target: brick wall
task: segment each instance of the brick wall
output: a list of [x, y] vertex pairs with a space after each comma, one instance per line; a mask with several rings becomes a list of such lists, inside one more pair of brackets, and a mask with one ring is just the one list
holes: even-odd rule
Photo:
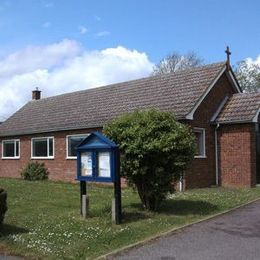
[[218, 81], [212, 90], [208, 94], [204, 100], [198, 108], [194, 116], [194, 120], [189, 124], [192, 128], [196, 127], [205, 129], [206, 154], [206, 158], [195, 158], [186, 174], [185, 183], [186, 188], [200, 187], [208, 187], [216, 184], [215, 155], [215, 125], [210, 124], [210, 121], [213, 116], [226, 96], [230, 96], [235, 92], [229, 81], [225, 73]]
[[222, 186], [235, 187], [251, 187], [255, 186], [256, 182], [256, 147], [255, 140], [256, 136], [255, 131], [254, 124], [236, 124], [232, 125], [224, 125], [220, 127], [218, 136], [219, 144], [219, 151], [221, 151], [219, 157], [219, 170], [221, 184]]
[[[66, 135], [88, 133], [96, 130], [94, 129], [89, 129], [87, 130], [83, 130], [60, 132], [50, 133], [35, 135], [25, 136], [21, 136], [9, 138], [4, 139], [20, 139], [20, 159], [1, 159], [0, 165], [0, 169], [1, 177], [9, 177], [20, 178], [20, 171], [29, 161], [33, 161], [44, 162], [45, 166], [49, 169], [50, 174], [48, 179], [55, 180], [59, 180], [63, 181], [68, 182], [74, 181], [76, 177], [76, 159], [66, 159]], [[45, 137], [54, 136], [54, 159], [31, 159], [31, 138], [38, 137]], [[2, 151], [1, 155], [2, 156]]]

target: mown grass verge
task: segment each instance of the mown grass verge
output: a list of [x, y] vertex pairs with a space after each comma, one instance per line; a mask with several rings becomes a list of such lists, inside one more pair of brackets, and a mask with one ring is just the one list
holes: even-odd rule
[[246, 189], [231, 189], [219, 188], [197, 189], [173, 195], [163, 204], [159, 212], [155, 213], [144, 211], [141, 206], [137, 194], [128, 188], [122, 190], [123, 213], [124, 217], [122, 225], [111, 225], [111, 202], [113, 191], [111, 187], [99, 187], [89, 184], [88, 189], [90, 197], [90, 210], [91, 214], [88, 219], [81, 219], [79, 212], [79, 186], [75, 184], [56, 183], [48, 181], [34, 182], [4, 178], [0, 178], [0, 186], [8, 192], [8, 210], [4, 223], [0, 228], [0, 251], [12, 254], [25, 256], [29, 258], [37, 258], [60, 259], [64, 258], [83, 259], [91, 259], [114, 250], [166, 231], [198, 220], [206, 217], [235, 207], [260, 197], [260, 188]]

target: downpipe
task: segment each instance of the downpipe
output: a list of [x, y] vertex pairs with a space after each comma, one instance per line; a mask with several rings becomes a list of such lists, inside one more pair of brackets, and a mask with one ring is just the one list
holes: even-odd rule
[[217, 131], [220, 126], [220, 124], [217, 124], [215, 130], [215, 164], [216, 180], [216, 186], [219, 186], [219, 164], [218, 149], [218, 144]]

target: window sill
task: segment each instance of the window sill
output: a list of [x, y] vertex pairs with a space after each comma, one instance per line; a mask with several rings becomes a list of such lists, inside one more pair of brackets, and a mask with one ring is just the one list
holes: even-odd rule
[[77, 157], [66, 157], [66, 160], [77, 160]]
[[197, 156], [194, 156], [195, 159], [206, 159], [208, 157], [205, 155], [201, 155]]
[[21, 158], [19, 157], [3, 157], [0, 159], [5, 160], [18, 160]]
[[55, 158], [53, 157], [31, 157], [31, 160], [52, 160]]

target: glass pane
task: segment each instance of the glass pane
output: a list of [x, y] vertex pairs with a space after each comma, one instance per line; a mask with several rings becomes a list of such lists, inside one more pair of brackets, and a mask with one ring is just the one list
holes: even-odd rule
[[49, 156], [53, 156], [53, 138], [49, 138]]
[[77, 155], [77, 151], [76, 149], [79, 144], [88, 136], [86, 135], [84, 136], [69, 136], [68, 139], [68, 156], [71, 157], [76, 157]]
[[200, 133], [198, 132], [194, 132], [196, 145], [195, 155], [200, 155]]
[[83, 152], [85, 153], [81, 153], [81, 175], [84, 176], [91, 176], [92, 174], [92, 156], [90, 152]]
[[4, 142], [3, 143], [4, 147], [3, 148], [4, 157], [14, 157], [14, 141], [6, 141]]
[[108, 152], [99, 152], [98, 155], [98, 176], [101, 177], [111, 177], [110, 164], [110, 153]]
[[19, 157], [20, 152], [19, 149], [19, 141], [14, 142], [16, 143], [16, 157]]
[[47, 138], [45, 139], [34, 139], [33, 142], [33, 157], [45, 157], [49, 156], [47, 154]]
[[203, 132], [194, 132], [196, 144], [196, 148], [195, 155], [198, 156], [203, 156], [204, 154], [204, 147]]

